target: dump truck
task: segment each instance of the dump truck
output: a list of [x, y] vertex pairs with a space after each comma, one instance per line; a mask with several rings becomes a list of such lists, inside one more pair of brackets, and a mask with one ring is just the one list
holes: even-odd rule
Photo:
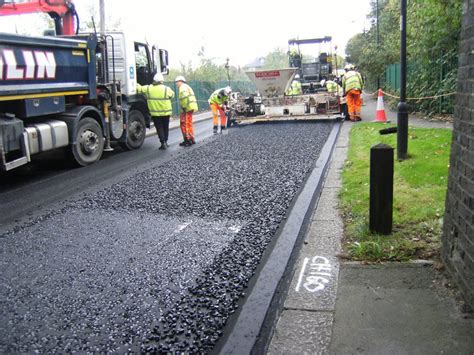
[[151, 46], [144, 42], [135, 41], [122, 32], [78, 34], [74, 26], [75, 11], [71, 1], [37, 1], [13, 4], [1, 2], [0, 7], [0, 16], [38, 11], [52, 13], [55, 20], [57, 36], [34, 37], [0, 33], [0, 170], [7, 171], [28, 163], [33, 155], [56, 149], [66, 149], [71, 160], [79, 166], [89, 165], [99, 160], [104, 150], [112, 150], [111, 143], [116, 142], [125, 149], [139, 149], [145, 140], [146, 127], [150, 127], [150, 117], [145, 98], [137, 93], [137, 84], [148, 85], [157, 71], [168, 73], [168, 52], [155, 46]]

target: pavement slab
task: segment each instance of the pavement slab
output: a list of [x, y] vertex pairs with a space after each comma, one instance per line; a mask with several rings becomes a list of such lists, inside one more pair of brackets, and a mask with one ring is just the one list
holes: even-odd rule
[[268, 354], [274, 355], [285, 354], [320, 354], [328, 348], [331, 334], [330, 329], [333, 319], [332, 313], [328, 312], [312, 312], [296, 310], [284, 310], [280, 317], [272, 342], [268, 350]]
[[340, 177], [341, 170], [342, 168], [335, 166], [330, 168], [329, 170], [326, 178], [325, 187], [330, 188], [338, 188], [342, 187], [342, 181]]
[[339, 263], [336, 257], [325, 255], [318, 249], [313, 252], [307, 248], [302, 254], [298, 263], [299, 267], [296, 271], [289, 290], [284, 306], [287, 309], [296, 309], [312, 311], [332, 311], [335, 307], [336, 293], [339, 270]]
[[312, 251], [321, 251], [329, 254], [330, 255], [335, 255], [340, 252], [341, 246], [340, 236], [343, 231], [343, 225], [338, 221], [316, 220], [311, 223], [307, 232], [304, 242], [304, 249]]
[[463, 317], [451, 294], [447, 294], [443, 287], [436, 283], [437, 277], [436, 272], [430, 264], [395, 264], [375, 265], [341, 264], [340, 280], [331, 345], [329, 353], [336, 354], [472, 354], [474, 350], [474, 320]]
[[313, 221], [317, 220], [322, 221], [333, 221], [338, 218], [338, 209], [337, 211], [338, 203], [338, 194], [339, 188], [330, 188], [325, 186], [323, 190], [319, 200], [318, 205], [312, 217]]

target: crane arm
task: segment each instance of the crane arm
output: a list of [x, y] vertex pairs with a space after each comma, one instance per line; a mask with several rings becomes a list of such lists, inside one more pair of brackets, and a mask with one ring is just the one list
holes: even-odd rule
[[35, 0], [19, 3], [15, 3], [15, 0], [8, 2], [4, 0], [0, 0], [0, 16], [6, 16], [24, 14], [37, 13], [35, 12], [47, 13], [54, 19], [56, 27], [56, 33], [59, 35], [73, 35], [77, 32], [74, 28], [74, 17], [78, 20], [74, 4], [71, 0]]

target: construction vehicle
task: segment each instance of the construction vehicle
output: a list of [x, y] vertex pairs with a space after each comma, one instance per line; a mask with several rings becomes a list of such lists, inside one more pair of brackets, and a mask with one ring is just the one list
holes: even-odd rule
[[262, 103], [265, 108], [265, 115], [264, 119], [273, 119], [302, 118], [309, 117], [312, 119], [336, 119], [340, 117], [340, 106], [339, 108], [340, 97], [321, 90], [313, 93], [304, 93], [300, 95], [287, 96], [286, 93], [297, 72], [297, 68], [283, 68], [279, 69], [246, 72], [250, 79], [256, 86], [259, 93], [262, 97]]
[[257, 94], [253, 94], [248, 96], [244, 96], [239, 92], [232, 92], [229, 101], [230, 108], [234, 111], [236, 115], [241, 116], [250, 117], [254, 117], [262, 115], [265, 113], [265, 107], [262, 103], [262, 97]]
[[72, 2], [68, 0], [37, 0], [19, 3], [0, 1], [0, 16], [37, 12], [46, 12], [55, 20], [56, 36], [34, 37], [0, 33], [0, 170], [7, 171], [30, 162], [32, 155], [55, 149], [67, 148], [71, 160], [80, 166], [90, 165], [100, 159], [104, 150], [112, 150], [110, 143], [117, 142], [122, 147], [129, 150], [140, 148], [144, 142], [146, 130], [150, 125], [150, 117], [145, 98], [136, 92], [137, 83], [143, 85], [150, 84], [155, 72], [168, 73], [168, 54], [166, 50], [130, 39], [122, 32], [81, 34], [77, 33], [77, 15]]
[[332, 57], [329, 51], [321, 51], [316, 58], [311, 58], [311, 61], [306, 61], [305, 58], [300, 50], [300, 45], [307, 44], [329, 45], [329, 50], [331, 49], [331, 45], [332, 37], [326, 36], [321, 38], [307, 39], [291, 39], [287, 42], [290, 48], [288, 52], [289, 56], [289, 66], [292, 68], [296, 68], [296, 74], [298, 74], [300, 78], [299, 80], [302, 86], [303, 94], [312, 93], [325, 89], [319, 84], [323, 80], [327, 80], [332, 73]]
[[[333, 119], [340, 119], [340, 105], [341, 97], [332, 93], [328, 93], [321, 81], [329, 78], [332, 73], [331, 56], [326, 52], [320, 52], [317, 58], [308, 62], [303, 60], [309, 56], [302, 56], [299, 46], [303, 44], [330, 44], [332, 39], [329, 35], [323, 38], [305, 39], [290, 39], [288, 42], [290, 46], [298, 46], [289, 50], [289, 68], [249, 71], [245, 73], [255, 85], [261, 97], [261, 103], [265, 108], [265, 116], [261, 119], [286, 119], [290, 118]], [[294, 90], [288, 90], [297, 74], [299, 76], [298, 80], [301, 84], [302, 93], [295, 94]]]

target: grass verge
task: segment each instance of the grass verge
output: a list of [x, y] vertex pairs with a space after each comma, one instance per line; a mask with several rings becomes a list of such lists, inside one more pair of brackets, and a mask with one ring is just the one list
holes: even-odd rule
[[396, 134], [381, 136], [378, 131], [389, 126], [378, 123], [360, 123], [353, 126], [350, 134], [349, 151], [342, 175], [342, 188], [339, 195], [345, 226], [344, 255], [351, 260], [372, 261], [406, 261], [412, 259], [430, 259], [438, 254], [447, 182], [452, 131], [447, 129], [430, 129], [410, 127], [408, 147], [409, 159], [400, 162], [395, 159], [394, 178], [393, 231], [389, 237], [371, 234], [368, 225], [369, 205], [370, 147], [378, 143], [384, 143], [396, 148]]

